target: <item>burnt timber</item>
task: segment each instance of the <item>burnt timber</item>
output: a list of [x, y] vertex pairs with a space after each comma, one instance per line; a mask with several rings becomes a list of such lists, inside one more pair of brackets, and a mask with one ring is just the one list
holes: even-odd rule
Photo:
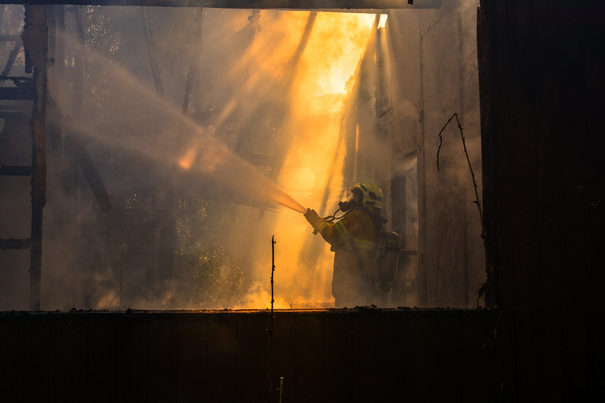
[[238, 9], [299, 9], [304, 10], [319, 9], [346, 9], [371, 10], [375, 9], [440, 8], [442, 0], [415, 0], [412, 5], [409, 1], [402, 0], [314, 0], [68, 0], [64, 1], [54, 0], [0, 0], [0, 4], [12, 4], [47, 5], [51, 4], [84, 5], [123, 6], [173, 7], [233, 8]]

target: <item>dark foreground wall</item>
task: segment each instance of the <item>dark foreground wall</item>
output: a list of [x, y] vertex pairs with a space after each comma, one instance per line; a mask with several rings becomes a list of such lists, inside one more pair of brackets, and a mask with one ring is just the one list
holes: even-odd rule
[[275, 314], [273, 338], [264, 330], [271, 325], [269, 312], [140, 312], [122, 313], [84, 312], [62, 313], [0, 313], [0, 402], [118, 402], [123, 401], [146, 402], [245, 402], [278, 401], [277, 391], [268, 397], [267, 379], [269, 346], [271, 340], [270, 378], [277, 387], [280, 376], [284, 377], [283, 402], [359, 402], [390, 401], [423, 402], [489, 402], [494, 396], [492, 387], [496, 382], [497, 355], [494, 346], [494, 311], [418, 311], [414, 310], [370, 311], [335, 311], [279, 312]]
[[514, 326], [507, 326], [503, 335], [506, 360], [503, 393], [507, 401], [528, 402], [588, 402], [605, 401], [603, 361], [604, 286], [605, 276], [603, 261], [603, 156], [602, 139], [604, 131], [605, 53], [603, 49], [605, 2], [596, 0], [481, 0], [478, 32], [482, 127], [484, 198], [488, 264], [493, 272], [489, 300], [500, 307], [504, 318], [515, 317]]

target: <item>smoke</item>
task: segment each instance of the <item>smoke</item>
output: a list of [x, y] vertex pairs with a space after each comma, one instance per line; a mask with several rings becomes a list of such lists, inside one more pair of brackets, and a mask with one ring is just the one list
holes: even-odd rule
[[[79, 109], [76, 114], [64, 112], [68, 110], [69, 104], [67, 100], [59, 96], [54, 96], [53, 100], [57, 103], [59, 113], [49, 116], [49, 123], [57, 125], [64, 124], [66, 130], [71, 132], [85, 142], [94, 141], [107, 147], [147, 159], [149, 163], [164, 165], [165, 169], [179, 168], [185, 171], [192, 171], [202, 177], [207, 176], [229, 188], [241, 197], [247, 196], [257, 198], [261, 201], [273, 202], [302, 213], [307, 210], [298, 203], [249, 163], [227, 148], [211, 131], [198, 124], [174, 106], [157, 95], [130, 72], [94, 51], [88, 51], [88, 63], [93, 64], [114, 80], [120, 87], [111, 94], [120, 99], [111, 106], [127, 111], [128, 117], [116, 111], [112, 114], [98, 113], [97, 108], [105, 105], [96, 105], [83, 110]], [[74, 38], [58, 36], [68, 46], [77, 46]]]
[[407, 249], [419, 249], [424, 252], [423, 257], [408, 257], [404, 279], [409, 290], [402, 303], [408, 305], [473, 307], [481, 283], [485, 280], [484, 261], [480, 220], [474, 203], [474, 190], [457, 127], [449, 127], [444, 133], [444, 143], [440, 153], [441, 170], [437, 171], [436, 158], [439, 145], [439, 131], [454, 112], [460, 116], [472, 165], [480, 186], [481, 164], [476, 24], [478, 2], [474, 0], [443, 1], [441, 9], [415, 13], [396, 12], [391, 14], [390, 36], [393, 62], [398, 66], [404, 66], [394, 78], [394, 131], [409, 133], [396, 139], [393, 171], [397, 184], [407, 201], [406, 210], [401, 212], [408, 224], [400, 223], [405, 239]]
[[[46, 252], [46, 308], [88, 307], [109, 309], [128, 308], [264, 308], [268, 305], [271, 234], [276, 234], [276, 308], [331, 306], [332, 254], [325, 243], [301, 260], [302, 251], [320, 242], [300, 213], [327, 197], [327, 205], [335, 205], [343, 191], [342, 167], [346, 153], [340, 132], [347, 97], [355, 83], [355, 74], [370, 38], [374, 15], [263, 11], [251, 25], [249, 11], [204, 10], [203, 15], [177, 10], [149, 9], [147, 22], [151, 27], [151, 52], [157, 66], [155, 78], [152, 73], [145, 43], [135, 38], [144, 23], [137, 9], [87, 7], [80, 10], [84, 35], [83, 39], [74, 15], [66, 14], [66, 28], [55, 36], [65, 47], [66, 69], [54, 76], [49, 124], [59, 130], [65, 145], [75, 144], [87, 150], [100, 173], [113, 207], [108, 213], [100, 211], [85, 179], [66, 157], [50, 168], [53, 182], [64, 189], [48, 201], [47, 223], [63, 229], [46, 233], [45, 245], [62, 253]], [[184, 94], [191, 92], [187, 113], [183, 113]], [[195, 64], [193, 85], [187, 89], [187, 77]], [[75, 178], [65, 178], [76, 169]], [[201, 40], [195, 40], [201, 26]]]
[[[464, 101], [464, 116], [473, 162], [478, 158], [477, 101], [472, 99], [473, 65], [468, 31], [475, 4], [464, 0], [457, 9], [393, 11], [379, 21], [377, 14], [172, 8], [103, 7], [96, 6], [48, 8], [54, 13], [63, 12], [64, 27], [55, 13], [49, 45], [54, 61], [49, 67], [49, 152], [42, 277], [42, 309], [98, 308], [105, 309], [267, 308], [270, 302], [271, 236], [276, 235], [275, 308], [331, 307], [334, 303], [331, 293], [333, 252], [300, 215], [310, 206], [323, 214], [332, 213], [347, 187], [359, 181], [377, 182], [384, 190], [388, 229], [405, 234], [407, 249], [418, 249], [419, 216], [425, 213], [417, 202], [423, 189], [417, 181], [420, 163], [430, 164], [430, 140], [421, 154], [418, 144], [421, 111], [418, 87], [418, 31], [434, 24], [443, 13], [444, 28], [436, 25], [434, 38], [425, 37], [425, 138]], [[447, 179], [439, 179], [447, 192], [436, 192], [435, 177], [428, 175], [428, 205], [461, 189], [466, 173], [452, 162], [450, 143], [442, 150]], [[389, 304], [418, 304], [419, 272], [415, 260], [395, 285], [409, 295], [393, 295]], [[461, 95], [441, 59], [449, 61], [458, 50], [448, 47], [458, 35], [464, 35], [462, 66], [467, 93]], [[27, 294], [27, 277], [1, 276], [22, 293]], [[462, 239], [454, 228], [459, 221], [441, 219], [452, 238]], [[394, 194], [404, 189], [405, 210], [391, 200]], [[104, 189], [89, 181], [89, 169], [96, 170]], [[5, 308], [20, 307], [12, 294], [1, 302]], [[456, 12], [463, 16], [462, 29], [456, 32]], [[99, 203], [105, 192], [112, 208]], [[459, 216], [456, 202], [447, 207]], [[83, 166], [84, 159], [92, 161], [92, 168]], [[431, 217], [439, 216], [439, 209], [430, 210]], [[439, 228], [440, 223], [433, 220], [430, 228]]]

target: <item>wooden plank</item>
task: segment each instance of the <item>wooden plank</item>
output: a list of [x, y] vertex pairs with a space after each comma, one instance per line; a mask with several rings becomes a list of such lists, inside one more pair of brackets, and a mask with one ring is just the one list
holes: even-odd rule
[[296, 377], [291, 379], [285, 379], [283, 398], [284, 401], [292, 401], [305, 402], [320, 401], [323, 396], [324, 387], [323, 360], [323, 354], [325, 347], [323, 343], [322, 322], [316, 315], [309, 314], [297, 315], [294, 319], [293, 338], [292, 342], [298, 347], [294, 350], [296, 366]]
[[118, 379], [117, 391], [121, 401], [149, 401], [149, 391], [147, 387], [148, 382], [149, 362], [149, 341], [151, 336], [149, 330], [149, 321], [147, 316], [127, 314], [123, 318], [123, 322], [119, 329], [118, 347], [119, 351], [119, 365], [117, 369]]
[[575, 348], [574, 346], [567, 346], [564, 337], [564, 329], [567, 325], [563, 316], [560, 311], [554, 309], [542, 312], [542, 326], [538, 335], [540, 340], [536, 347], [540, 350], [541, 367], [538, 375], [541, 388], [537, 390], [537, 396], [544, 401], [554, 402], [559, 401], [571, 401], [576, 400], [579, 396], [570, 396], [568, 386], [568, 376], [566, 372], [565, 362], [566, 358], [566, 350], [568, 347]]
[[[0, 389], [17, 398], [11, 400], [71, 402], [82, 401], [265, 401], [266, 311], [248, 313], [140, 312], [129, 313], [87, 312], [26, 314], [20, 313], [0, 313], [0, 341], [8, 341], [13, 353], [0, 344], [0, 369], [15, 371], [5, 379], [0, 378]], [[278, 312], [275, 325], [273, 380], [276, 389], [281, 375], [285, 378], [283, 401], [293, 402], [316, 401], [465, 401], [488, 401], [486, 393], [494, 363], [484, 358], [492, 352], [486, 342], [492, 323], [491, 317], [483, 312], [470, 312], [467, 316], [457, 311], [415, 311], [348, 310], [311, 312]], [[277, 400], [277, 389], [272, 396]]]
[[86, 356], [86, 396], [85, 401], [92, 402], [105, 402], [118, 400], [118, 378], [119, 374], [118, 370], [120, 365], [118, 343], [118, 329], [122, 326], [124, 321], [118, 318], [108, 317], [98, 317], [91, 316], [89, 320], [85, 321], [86, 330], [85, 339], [87, 355]]
[[179, 401], [187, 402], [199, 400], [207, 380], [206, 374], [212, 371], [208, 368], [207, 355], [207, 349], [208, 337], [206, 324], [208, 319], [205, 314], [197, 316], [192, 316], [180, 321], [178, 325], [178, 371], [179, 375], [177, 392], [179, 397]]
[[87, 400], [85, 395], [86, 381], [88, 373], [87, 369], [88, 349], [87, 329], [84, 322], [85, 318], [68, 316], [59, 318], [54, 325], [54, 342], [57, 358], [54, 370], [55, 374], [54, 388], [56, 398], [58, 402], [75, 403]]
[[[474, 312], [469, 312], [468, 316], [461, 316], [458, 321], [459, 335], [458, 349], [463, 352], [460, 356], [459, 368], [461, 381], [460, 390], [460, 401], [467, 402], [508, 401], [502, 398], [501, 367], [501, 335], [497, 329], [492, 318], [482, 318]], [[483, 382], [475, 382], [476, 379], [483, 379]]]
[[246, 390], [247, 400], [253, 402], [259, 402], [264, 401], [265, 394], [265, 384], [266, 376], [264, 363], [265, 357], [266, 337], [267, 339], [265, 321], [258, 317], [263, 314], [238, 314], [237, 318], [236, 341], [236, 356], [238, 357], [233, 374], [235, 381], [242, 390]]
[[11, 402], [24, 401], [24, 397], [25, 389], [24, 384], [25, 380], [26, 364], [24, 359], [27, 343], [26, 345], [24, 334], [24, 326], [23, 322], [17, 318], [0, 321], [0, 372], [2, 375], [0, 378], [0, 395], [4, 401]]
[[56, 357], [54, 341], [52, 335], [53, 326], [52, 323], [54, 318], [44, 316], [40, 317], [36, 316], [31, 316], [25, 325], [24, 340], [25, 345], [23, 359], [25, 363], [22, 375], [25, 378], [23, 384], [25, 389], [23, 392], [24, 397], [23, 401], [34, 402], [46, 401], [49, 402], [54, 402], [54, 381], [53, 377]]
[[204, 364], [204, 378], [200, 380], [200, 388], [207, 401], [237, 401], [238, 391], [232, 374], [237, 366], [237, 320], [236, 315], [214, 315], [208, 318], [206, 323], [208, 335], [205, 339], [206, 356], [206, 360]]
[[605, 374], [605, 349], [602, 342], [605, 338], [605, 315], [602, 310], [587, 311], [586, 319], [590, 322], [591, 332], [590, 346], [588, 351], [590, 363], [585, 373], [589, 378], [589, 396], [596, 401], [605, 401], [605, 384], [603, 381]]
[[325, 381], [326, 387], [323, 397], [323, 401], [328, 402], [351, 402], [356, 401], [354, 393], [354, 375], [353, 338], [354, 314], [344, 314], [342, 315], [327, 315], [324, 321], [323, 330], [323, 343], [325, 346], [325, 353], [323, 357], [323, 374], [325, 374]]
[[149, 321], [149, 333], [147, 354], [148, 356], [148, 375], [147, 379], [148, 401], [153, 402], [178, 402], [178, 397], [176, 393], [178, 386], [178, 367], [177, 363], [178, 355], [178, 335], [174, 330], [175, 325], [178, 323], [177, 318], [167, 317], [163, 317]]
[[[279, 393], [278, 389], [280, 377], [284, 377], [284, 397], [285, 401], [296, 401], [296, 397], [298, 392], [296, 380], [298, 376], [298, 366], [300, 357], [292, 347], [295, 334], [295, 319], [292, 315], [288, 315], [280, 312], [275, 314], [273, 334], [267, 336], [268, 341], [267, 350], [267, 379], [265, 383], [269, 401], [278, 401]], [[266, 318], [269, 319], [269, 311]], [[267, 328], [270, 326], [269, 320]]]
[[376, 331], [375, 352], [377, 387], [375, 390], [375, 397], [374, 401], [403, 401], [405, 389], [403, 388], [404, 378], [402, 370], [407, 364], [404, 353], [404, 330], [405, 322], [400, 316], [396, 315], [384, 314], [376, 320], [373, 325]]
[[367, 402], [373, 400], [375, 391], [379, 386], [379, 382], [376, 365], [377, 342], [376, 315], [362, 313], [355, 315], [352, 331], [353, 340], [352, 353], [353, 374], [352, 383], [354, 401], [360, 401]]

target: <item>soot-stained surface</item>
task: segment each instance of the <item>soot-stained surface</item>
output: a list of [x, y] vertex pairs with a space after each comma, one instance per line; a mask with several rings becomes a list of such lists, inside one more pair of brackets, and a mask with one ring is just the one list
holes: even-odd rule
[[492, 396], [497, 356], [494, 335], [496, 311], [392, 309], [359, 309], [275, 311], [271, 333], [271, 311], [139, 311], [5, 312], [0, 314], [0, 361], [4, 375], [0, 383], [3, 401], [150, 401], [175, 402], [198, 401], [278, 401], [279, 378], [284, 377], [283, 402], [385, 401], [390, 399], [428, 402], [454, 399], [467, 402], [488, 400]]

